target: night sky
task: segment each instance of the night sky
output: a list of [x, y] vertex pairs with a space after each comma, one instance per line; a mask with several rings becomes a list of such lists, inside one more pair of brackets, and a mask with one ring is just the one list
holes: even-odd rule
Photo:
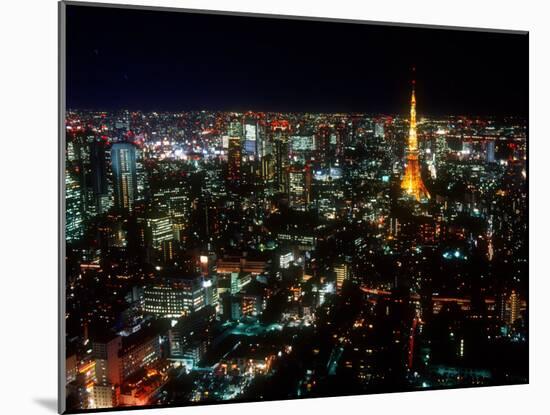
[[528, 35], [432, 29], [393, 27], [374, 25], [308, 21], [137, 10], [82, 6], [67, 6], [67, 106], [71, 109], [170, 111], [191, 110], [333, 112], [357, 112], [407, 114], [412, 66], [416, 66], [418, 110], [420, 115], [528, 115]]

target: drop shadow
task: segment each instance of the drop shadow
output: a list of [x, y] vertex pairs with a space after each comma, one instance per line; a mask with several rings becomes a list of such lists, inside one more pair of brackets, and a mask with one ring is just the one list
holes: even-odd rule
[[57, 399], [51, 398], [34, 398], [34, 402], [40, 406], [54, 413], [57, 413]]

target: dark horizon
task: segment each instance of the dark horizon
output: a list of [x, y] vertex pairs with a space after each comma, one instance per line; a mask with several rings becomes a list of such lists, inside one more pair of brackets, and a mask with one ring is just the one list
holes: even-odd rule
[[169, 112], [208, 110], [234, 112], [256, 111], [269, 112], [407, 114], [410, 95], [411, 66], [416, 66], [416, 87], [419, 116], [471, 115], [484, 116], [528, 116], [528, 38], [527, 34], [501, 33], [451, 29], [425, 28], [242, 16], [67, 5], [67, 108], [109, 111], [126, 109], [131, 110]]

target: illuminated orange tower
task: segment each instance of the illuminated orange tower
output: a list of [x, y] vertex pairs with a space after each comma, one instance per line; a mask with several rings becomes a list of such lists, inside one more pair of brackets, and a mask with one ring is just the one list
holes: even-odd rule
[[401, 187], [408, 196], [413, 197], [418, 201], [431, 198], [422, 180], [420, 170], [418, 144], [416, 122], [416, 109], [415, 86], [415, 82], [413, 78], [412, 85], [412, 90], [410, 116], [410, 124], [408, 140], [406, 163], [403, 179], [402, 180]]

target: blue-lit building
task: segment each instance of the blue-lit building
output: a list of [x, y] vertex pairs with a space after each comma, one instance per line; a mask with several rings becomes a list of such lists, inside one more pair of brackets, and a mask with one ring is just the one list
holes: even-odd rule
[[258, 136], [258, 126], [257, 122], [253, 121], [245, 122], [243, 127], [244, 133], [244, 150], [245, 154], [250, 155], [257, 155], [258, 151], [257, 152]]
[[136, 150], [133, 144], [126, 143], [114, 143], [111, 149], [111, 162], [115, 195], [115, 205], [119, 208], [132, 211], [137, 192], [136, 157]]
[[495, 141], [493, 140], [491, 140], [487, 142], [486, 147], [486, 154], [487, 162], [490, 163], [494, 163], [495, 161]]

